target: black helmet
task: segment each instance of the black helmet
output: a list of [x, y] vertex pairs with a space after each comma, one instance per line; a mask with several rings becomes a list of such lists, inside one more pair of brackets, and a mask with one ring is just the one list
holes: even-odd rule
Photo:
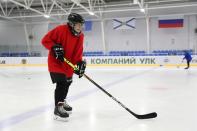
[[80, 36], [78, 35], [82, 32], [76, 32], [74, 29], [75, 24], [79, 23], [84, 24], [85, 21], [83, 17], [80, 15], [76, 13], [72, 13], [68, 15], [68, 24], [71, 28], [71, 32], [76, 36]]
[[85, 22], [83, 17], [80, 15], [76, 13], [72, 13], [68, 15], [68, 20], [69, 24], [74, 24], [79, 23], [84, 24], [84, 22]]

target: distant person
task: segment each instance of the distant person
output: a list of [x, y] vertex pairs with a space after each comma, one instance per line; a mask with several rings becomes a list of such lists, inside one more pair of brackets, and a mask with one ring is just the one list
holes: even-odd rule
[[[84, 19], [81, 15], [74, 13], [72, 13], [68, 15], [68, 23], [64, 25], [60, 25], [55, 28], [47, 33], [43, 38], [42, 41], [43, 46], [49, 50], [48, 59], [48, 69], [50, 73], [51, 79], [53, 83], [56, 83], [56, 88], [54, 94], [55, 103], [54, 116], [55, 114], [54, 119], [59, 120], [67, 120], [65, 119], [69, 117], [69, 112], [73, 111], [72, 110], [72, 107], [68, 104], [66, 99], [68, 94], [69, 86], [71, 85], [72, 81], [73, 72], [79, 76], [80, 79], [83, 75], [85, 71], [86, 66], [86, 62], [82, 60], [83, 50], [83, 43], [84, 35], [82, 32], [82, 27], [84, 23]], [[72, 64], [77, 65], [77, 66], [79, 70], [74, 70], [68, 64], [64, 62], [64, 58], [68, 59]]]
[[187, 63], [187, 67], [184, 69], [189, 69], [191, 60], [192, 60], [191, 54], [187, 51], [184, 51], [184, 56], [183, 60], [186, 59]]

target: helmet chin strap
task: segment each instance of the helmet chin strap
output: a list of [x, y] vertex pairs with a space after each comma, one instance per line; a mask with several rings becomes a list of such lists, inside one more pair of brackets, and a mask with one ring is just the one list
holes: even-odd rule
[[80, 32], [77, 32], [73, 27], [73, 30], [72, 31], [75, 36], [79, 36], [81, 34], [81, 30]]
[[81, 34], [81, 30], [80, 32], [77, 32], [74, 28], [75, 25], [70, 23], [68, 23], [71, 29], [71, 33], [72, 31], [73, 35], [78, 36]]

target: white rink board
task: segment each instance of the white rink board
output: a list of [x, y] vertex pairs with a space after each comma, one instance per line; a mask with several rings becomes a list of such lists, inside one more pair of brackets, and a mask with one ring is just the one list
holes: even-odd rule
[[13, 64], [23, 64], [23, 62], [21, 61], [25, 60], [26, 62], [26, 64], [47, 64], [47, 57], [0, 57], [0, 65], [6, 64], [10, 64], [8, 65]]
[[[183, 56], [101, 56], [97, 57], [84, 57], [84, 58], [87, 62], [88, 65], [92, 66], [96, 65], [97, 66], [102, 65], [100, 66], [109, 65], [126, 65], [130, 66], [135, 65], [133, 66], [142, 65], [173, 65], [180, 64], [183, 58]], [[0, 57], [0, 64], [1, 66], [6, 65], [46, 65], [47, 63], [47, 57]], [[197, 57], [196, 55], [191, 57], [193, 57], [193, 59], [191, 63], [193, 65], [197, 64]], [[25, 64], [24, 62], [25, 60]]]

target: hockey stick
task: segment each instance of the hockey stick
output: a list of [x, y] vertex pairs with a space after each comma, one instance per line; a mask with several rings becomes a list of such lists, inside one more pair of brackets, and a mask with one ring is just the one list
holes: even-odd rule
[[[82, 75], [86, 78], [96, 86], [100, 89], [106, 94], [110, 97], [125, 109], [131, 114], [137, 118], [138, 119], [148, 119], [157, 117], [157, 113], [155, 112], [150, 113], [141, 115], [137, 114], [133, 112], [119, 101], [109, 93], [105, 90], [99, 85], [88, 76], [85, 74]], [[75, 66], [69, 61], [65, 58], [64, 57], [64, 61], [69, 65], [75, 70], [77, 70], [79, 69]]]
[[180, 62], [177, 66], [178, 69], [180, 67], [184, 60], [182, 60], [181, 63]]

